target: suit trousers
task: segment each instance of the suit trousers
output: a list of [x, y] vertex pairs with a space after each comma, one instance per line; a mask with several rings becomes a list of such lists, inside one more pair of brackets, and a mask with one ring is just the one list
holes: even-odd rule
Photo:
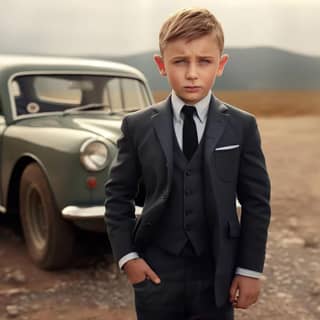
[[213, 260], [210, 254], [204, 255], [199, 257], [195, 255], [191, 245], [188, 243], [180, 256], [173, 255], [158, 247], [154, 246], [149, 246], [144, 252], [140, 254], [161, 279], [161, 283], [157, 285], [148, 279], [133, 285], [136, 311], [138, 320], [226, 320], [233, 320], [233, 306], [229, 303], [220, 308], [215, 307], [214, 288], [214, 267]]

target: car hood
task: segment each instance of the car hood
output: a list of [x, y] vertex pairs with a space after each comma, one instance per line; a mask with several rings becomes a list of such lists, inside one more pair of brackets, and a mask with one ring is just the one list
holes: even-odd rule
[[84, 130], [89, 131], [96, 134], [108, 139], [115, 143], [119, 137], [121, 130], [120, 130], [122, 119], [124, 117], [114, 116], [108, 116], [104, 117], [65, 117], [64, 121], [69, 122], [72, 127], [79, 130]]
[[63, 129], [70, 129], [74, 130], [87, 131], [103, 137], [115, 143], [120, 135], [120, 128], [123, 116], [118, 116], [105, 114], [101, 114], [91, 115], [87, 113], [82, 113], [79, 115], [75, 115], [71, 114], [55, 116], [40, 116], [32, 118], [25, 119], [20, 121], [19, 125], [32, 127], [34, 128], [36, 127], [50, 129], [48, 128]]

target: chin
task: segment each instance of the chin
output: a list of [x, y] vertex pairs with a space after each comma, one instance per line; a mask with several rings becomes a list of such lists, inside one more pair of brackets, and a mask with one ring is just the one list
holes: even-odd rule
[[187, 103], [192, 104], [194, 104], [198, 102], [206, 96], [198, 96], [200, 95], [195, 96], [187, 95], [183, 95], [185, 96], [181, 96], [181, 99]]

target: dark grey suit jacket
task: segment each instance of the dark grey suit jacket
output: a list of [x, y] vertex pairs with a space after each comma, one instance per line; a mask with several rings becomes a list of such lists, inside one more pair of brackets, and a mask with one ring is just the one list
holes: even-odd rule
[[[263, 271], [267, 233], [270, 217], [269, 199], [270, 195], [270, 184], [260, 143], [260, 138], [255, 119], [252, 115], [226, 104], [215, 98], [211, 100], [204, 137], [205, 203], [208, 223], [212, 231], [211, 241], [215, 260], [215, 286], [217, 305], [222, 305], [228, 297], [229, 286], [234, 275], [235, 266], [259, 272]], [[106, 219], [107, 229], [114, 255], [117, 260], [129, 252], [138, 251], [148, 244], [166, 207], [166, 202], [170, 193], [173, 165], [173, 124], [170, 97], [166, 100], [125, 117], [122, 124], [122, 135], [118, 142], [119, 151], [106, 184]], [[142, 180], [145, 190], [145, 197], [142, 217], [136, 222], [134, 211], [135, 197]], [[238, 222], [235, 199], [236, 194], [242, 206], [241, 224]], [[218, 148], [238, 145], [239, 148], [216, 150]]]

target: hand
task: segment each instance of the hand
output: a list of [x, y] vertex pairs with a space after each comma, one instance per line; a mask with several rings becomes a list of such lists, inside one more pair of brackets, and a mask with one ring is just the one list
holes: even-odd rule
[[150, 279], [152, 281], [156, 284], [160, 284], [160, 279], [159, 277], [142, 258], [137, 258], [139, 259], [133, 259], [126, 262], [123, 268], [127, 275], [128, 279], [131, 284], [133, 284], [141, 282], [146, 279]]
[[261, 284], [261, 280], [256, 278], [248, 277], [246, 276], [236, 275], [232, 283], [230, 290], [230, 302], [234, 304], [232, 305], [236, 308], [246, 309], [257, 301], [260, 292]]

